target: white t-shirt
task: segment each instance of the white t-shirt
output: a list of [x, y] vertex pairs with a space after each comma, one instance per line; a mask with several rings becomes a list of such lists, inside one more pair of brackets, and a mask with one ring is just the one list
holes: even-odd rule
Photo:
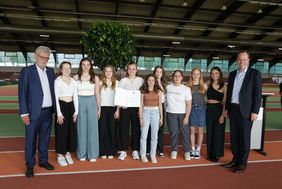
[[[101, 106], [113, 107], [117, 105], [114, 105], [115, 91], [115, 90], [118, 86], [119, 85], [119, 81], [116, 80], [116, 83], [114, 91], [111, 87], [101, 87]], [[102, 86], [102, 82], [100, 82], [100, 86]]]
[[119, 83], [119, 87], [127, 90], [140, 90], [140, 88], [142, 85], [144, 81], [143, 80], [141, 77], [137, 77], [133, 80], [131, 80], [127, 77], [122, 79], [121, 79]]
[[166, 100], [166, 112], [173, 113], [181, 114], [186, 113], [186, 101], [188, 100], [192, 100], [192, 98], [191, 89], [188, 87], [182, 84], [179, 86], [175, 86], [174, 84], [170, 84], [165, 88], [167, 89]]
[[60, 116], [62, 115], [59, 103], [59, 97], [65, 96], [69, 96], [73, 97], [74, 106], [75, 110], [75, 113], [78, 114], [78, 99], [77, 88], [77, 84], [75, 80], [71, 78], [71, 80], [70, 84], [65, 83], [61, 78], [59, 75], [55, 81], [55, 95], [56, 103], [57, 115]]

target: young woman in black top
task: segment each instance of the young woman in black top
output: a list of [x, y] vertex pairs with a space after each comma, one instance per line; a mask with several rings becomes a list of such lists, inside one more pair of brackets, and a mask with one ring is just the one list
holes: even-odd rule
[[224, 145], [225, 129], [224, 108], [227, 88], [223, 80], [223, 75], [221, 69], [218, 67], [213, 67], [210, 72], [210, 80], [208, 85], [207, 96], [208, 101], [207, 101], [206, 124], [207, 134], [206, 132], [207, 144], [207, 157], [210, 161], [217, 162], [219, 161], [219, 158], [224, 156]]

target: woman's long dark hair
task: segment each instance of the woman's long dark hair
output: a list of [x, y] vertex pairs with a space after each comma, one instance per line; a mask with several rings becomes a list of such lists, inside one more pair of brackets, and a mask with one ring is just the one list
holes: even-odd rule
[[89, 79], [90, 83], [95, 83], [95, 73], [93, 69], [93, 65], [90, 59], [88, 58], [84, 58], [82, 59], [81, 60], [79, 65], [78, 74], [77, 72], [78, 76], [78, 80], [82, 81], [81, 80], [81, 77], [83, 72], [82, 67], [82, 62], [87, 61], [90, 63], [90, 71], [89, 69], [90, 81]]
[[219, 77], [218, 81], [219, 89], [217, 90], [220, 90], [224, 85], [223, 74], [220, 68], [216, 66], [214, 67], [210, 70], [210, 76], [209, 87], [212, 87], [212, 85], [214, 81], [211, 76], [212, 71], [215, 70], [219, 72]]
[[149, 93], [148, 79], [151, 77], [153, 77], [155, 80], [155, 82], [153, 90], [157, 95], [159, 91], [159, 88], [161, 87], [159, 87], [156, 76], [153, 74], [149, 74], [148, 76], [147, 74], [146, 80], [145, 80], [140, 88], [142, 94], [145, 94]]
[[161, 83], [163, 88], [163, 90], [161, 89], [162, 92], [165, 92], [168, 81], [168, 76], [167, 76], [163, 67], [164, 66], [158, 65], [160, 66], [156, 66], [154, 69], [153, 74], [156, 74], [157, 69], [161, 69], [162, 71]]

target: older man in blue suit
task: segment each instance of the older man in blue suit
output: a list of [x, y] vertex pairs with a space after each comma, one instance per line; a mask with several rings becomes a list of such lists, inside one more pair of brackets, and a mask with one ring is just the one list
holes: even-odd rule
[[51, 129], [52, 121], [52, 115], [54, 111], [55, 104], [54, 85], [55, 75], [53, 69], [46, 66], [48, 62], [51, 51], [48, 47], [41, 46], [36, 49], [35, 54], [35, 64], [24, 68], [21, 71], [18, 90], [19, 94], [19, 102], [20, 112], [21, 118], [25, 125], [25, 149], [26, 173], [26, 177], [33, 177], [34, 173], [33, 168], [35, 164], [36, 144], [38, 138], [38, 152], [39, 166], [44, 168], [48, 170], [54, 170], [54, 167], [48, 163], [48, 149]]

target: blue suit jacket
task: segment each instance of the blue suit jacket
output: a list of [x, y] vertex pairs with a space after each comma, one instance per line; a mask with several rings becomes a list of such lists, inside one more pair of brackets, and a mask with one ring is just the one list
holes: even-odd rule
[[[259, 71], [255, 69], [251, 68], [248, 68], [245, 76], [243, 82], [239, 95], [239, 104], [241, 115], [245, 118], [250, 118], [251, 113], [255, 113], [258, 114], [261, 105], [262, 87], [261, 75]], [[237, 71], [236, 69], [235, 71], [231, 72], [228, 79], [228, 83], [227, 96], [225, 109], [227, 109], [230, 113], [231, 105], [231, 101], [233, 90], [234, 83]]]
[[[31, 120], [36, 120], [39, 116], [41, 111], [43, 100], [43, 93], [41, 84], [39, 76], [37, 69], [36, 64], [33, 64], [33, 65], [26, 67], [21, 70], [18, 89], [19, 101], [19, 113], [20, 115], [25, 114], [29, 114]], [[46, 70], [49, 83], [50, 91], [51, 92], [53, 107], [52, 105], [53, 113], [55, 109], [55, 105], [54, 84], [55, 76], [54, 72], [52, 68], [46, 67]]]

